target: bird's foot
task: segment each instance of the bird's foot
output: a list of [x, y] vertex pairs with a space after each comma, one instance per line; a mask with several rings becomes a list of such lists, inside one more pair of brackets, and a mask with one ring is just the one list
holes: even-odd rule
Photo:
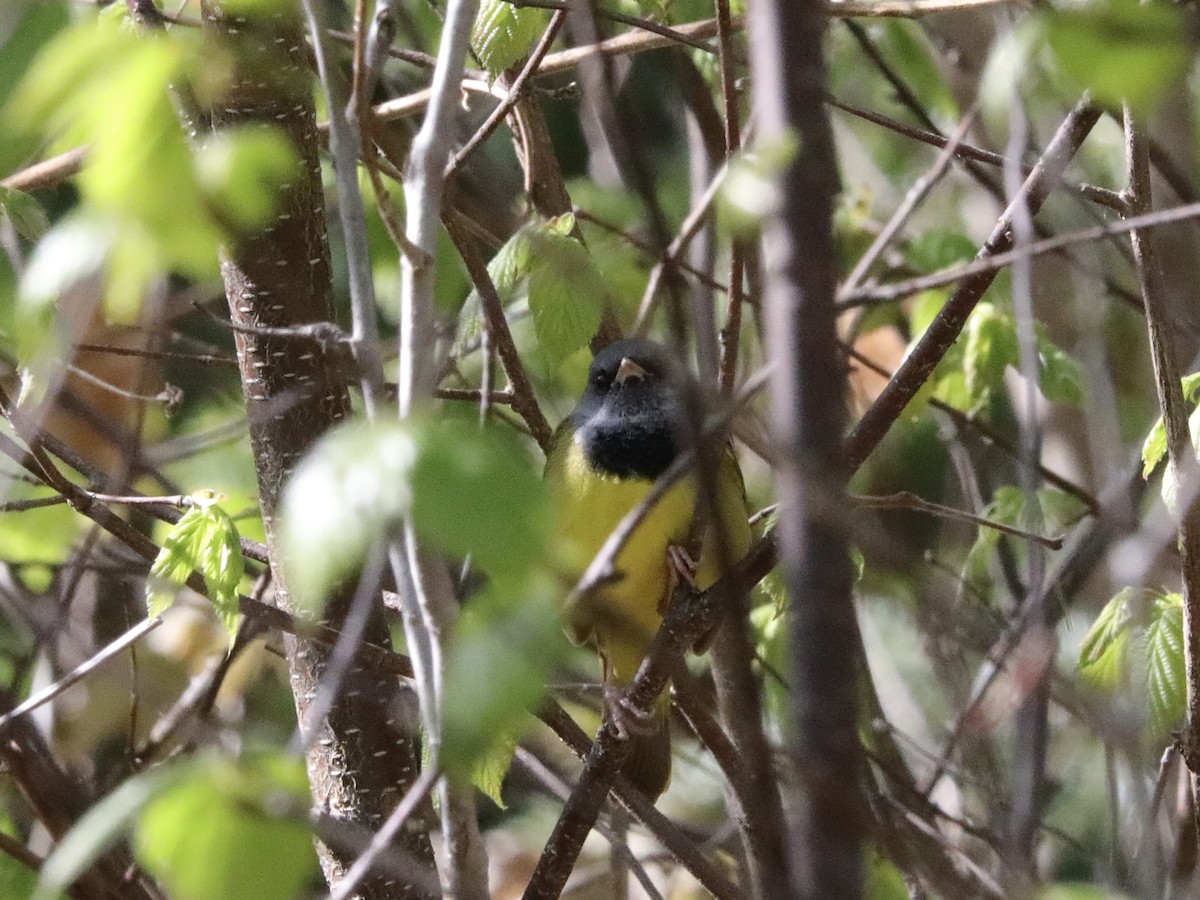
[[654, 733], [658, 727], [655, 721], [655, 711], [642, 709], [635, 706], [622, 689], [613, 685], [605, 685], [603, 691], [604, 707], [618, 737], [622, 740], [627, 740], [634, 736], [644, 736]]
[[698, 589], [695, 577], [698, 570], [698, 563], [692, 559], [686, 548], [680, 545], [670, 544], [667, 548], [667, 566], [670, 580], [667, 598], [673, 596], [677, 588], [682, 584], [687, 584], [693, 591]]

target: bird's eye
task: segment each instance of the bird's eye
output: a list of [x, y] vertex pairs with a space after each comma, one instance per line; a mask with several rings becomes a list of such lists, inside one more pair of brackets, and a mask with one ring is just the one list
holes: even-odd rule
[[595, 387], [602, 390], [607, 389], [610, 383], [609, 377], [603, 373], [599, 373], [593, 377], [592, 382]]

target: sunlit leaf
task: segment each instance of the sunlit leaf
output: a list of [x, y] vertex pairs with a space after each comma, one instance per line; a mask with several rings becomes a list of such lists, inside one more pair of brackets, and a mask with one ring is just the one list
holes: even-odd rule
[[[1142, 475], [1144, 479], [1148, 478], [1167, 454], [1167, 439], [1164, 421], [1160, 416], [1154, 423], [1143, 444], [1141, 454], [1143, 465]], [[1195, 405], [1200, 398], [1200, 372], [1186, 375], [1180, 380], [1185, 402]], [[1200, 453], [1200, 407], [1196, 407], [1189, 416], [1189, 428], [1193, 445]]]
[[965, 328], [964, 369], [967, 390], [974, 409], [981, 408], [987, 401], [989, 393], [1002, 387], [1005, 370], [1010, 366], [1017, 366], [1019, 361], [1015, 328], [1012, 318], [1003, 314], [992, 304], [980, 303], [972, 313]]
[[524, 56], [546, 28], [550, 16], [548, 10], [532, 7], [521, 7], [503, 0], [481, 0], [471, 32], [471, 46], [481, 62], [489, 72], [496, 73], [504, 70]]
[[501, 735], [497, 739], [493, 748], [478, 759], [472, 769], [471, 780], [472, 784], [498, 807], [502, 809], [508, 808], [502, 797], [502, 788], [504, 780], [512, 763], [517, 747], [516, 736]]
[[244, 570], [244, 565], [237, 528], [231, 517], [218, 505], [222, 498], [210, 491], [198, 491], [192, 495], [192, 503], [164, 540], [163, 545], [151, 568], [146, 587], [146, 600], [149, 616], [159, 616], [173, 603], [179, 588], [183, 586], [192, 572], [197, 571], [203, 576], [216, 614], [232, 638], [237, 630], [238, 606], [238, 589]]
[[136, 316], [149, 280], [168, 270], [199, 278], [215, 276], [220, 233], [205, 210], [194, 172], [190, 149], [171, 98], [172, 87], [182, 75], [190, 53], [198, 47], [199, 36], [177, 31], [171, 35], [139, 34], [129, 24], [123, 5], [115, 4], [99, 16], [83, 19], [57, 36], [39, 56], [3, 113], [3, 122], [18, 135], [42, 128], [45, 137], [58, 137], [90, 147], [84, 166], [76, 180], [91, 213], [107, 219], [112, 230], [109, 248], [113, 255], [108, 268], [108, 312], [112, 318], [128, 320]]
[[1156, 595], [1151, 611], [1151, 617], [1145, 631], [1146, 659], [1146, 692], [1149, 714], [1149, 725], [1156, 735], [1163, 737], [1183, 718], [1186, 698], [1185, 662], [1184, 657], [1182, 596], [1178, 594]]
[[1127, 673], [1127, 651], [1130, 632], [1135, 622], [1137, 605], [1140, 601], [1140, 592], [1132, 588], [1124, 588], [1108, 601], [1089, 629], [1081, 644], [1079, 654], [1079, 666], [1082, 677], [1095, 686], [1111, 690], [1121, 683]]

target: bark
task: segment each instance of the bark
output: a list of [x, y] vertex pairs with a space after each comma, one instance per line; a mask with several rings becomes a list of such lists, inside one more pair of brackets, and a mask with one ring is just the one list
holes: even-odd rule
[[[253, 334], [255, 327], [284, 328], [332, 320], [330, 269], [310, 74], [304, 63], [304, 45], [298, 20], [252, 21], [224, 15], [216, 3], [205, 10], [207, 24], [232, 51], [236, 68], [227, 91], [213, 110], [214, 127], [275, 125], [291, 138], [301, 164], [297, 179], [282, 191], [278, 216], [260, 231], [239, 237], [226, 251], [221, 268], [232, 320], [250, 331], [238, 331], [236, 340], [277, 604], [292, 612], [286, 571], [281, 568], [276, 549], [276, 518], [283, 486], [301, 457], [328, 428], [347, 417], [350, 410], [346, 373], [328, 347], [312, 340]], [[406, 698], [396, 678], [354, 667], [347, 674], [305, 757], [316, 811], [353, 828], [375, 831], [418, 775], [413, 738], [405, 723]], [[289, 674], [299, 720], [304, 721], [334, 654], [333, 647], [289, 635], [285, 643]], [[425, 896], [417, 882], [400, 884], [393, 876], [377, 875], [360, 883], [359, 896], [369, 898]], [[320, 861], [329, 885], [335, 886], [353, 860], [338, 849], [318, 843]], [[325, 611], [324, 623], [339, 629], [353, 599], [352, 589], [334, 596]], [[366, 643], [391, 646], [378, 602], [363, 633]], [[409, 832], [401, 839], [411, 857], [433, 859], [424, 827]]]

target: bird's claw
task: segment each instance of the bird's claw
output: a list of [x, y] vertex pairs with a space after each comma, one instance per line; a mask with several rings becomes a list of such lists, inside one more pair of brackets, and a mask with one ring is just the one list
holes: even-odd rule
[[634, 736], [642, 736], [654, 733], [658, 729], [654, 720], [654, 711], [642, 709], [636, 706], [620, 688], [607, 684], [604, 689], [604, 704], [609, 719], [619, 739], [628, 740]]
[[670, 595], [684, 582], [693, 590], [697, 589], [695, 577], [698, 567], [697, 562], [692, 559], [686, 548], [680, 545], [670, 544], [667, 548], [667, 564], [670, 577]]

